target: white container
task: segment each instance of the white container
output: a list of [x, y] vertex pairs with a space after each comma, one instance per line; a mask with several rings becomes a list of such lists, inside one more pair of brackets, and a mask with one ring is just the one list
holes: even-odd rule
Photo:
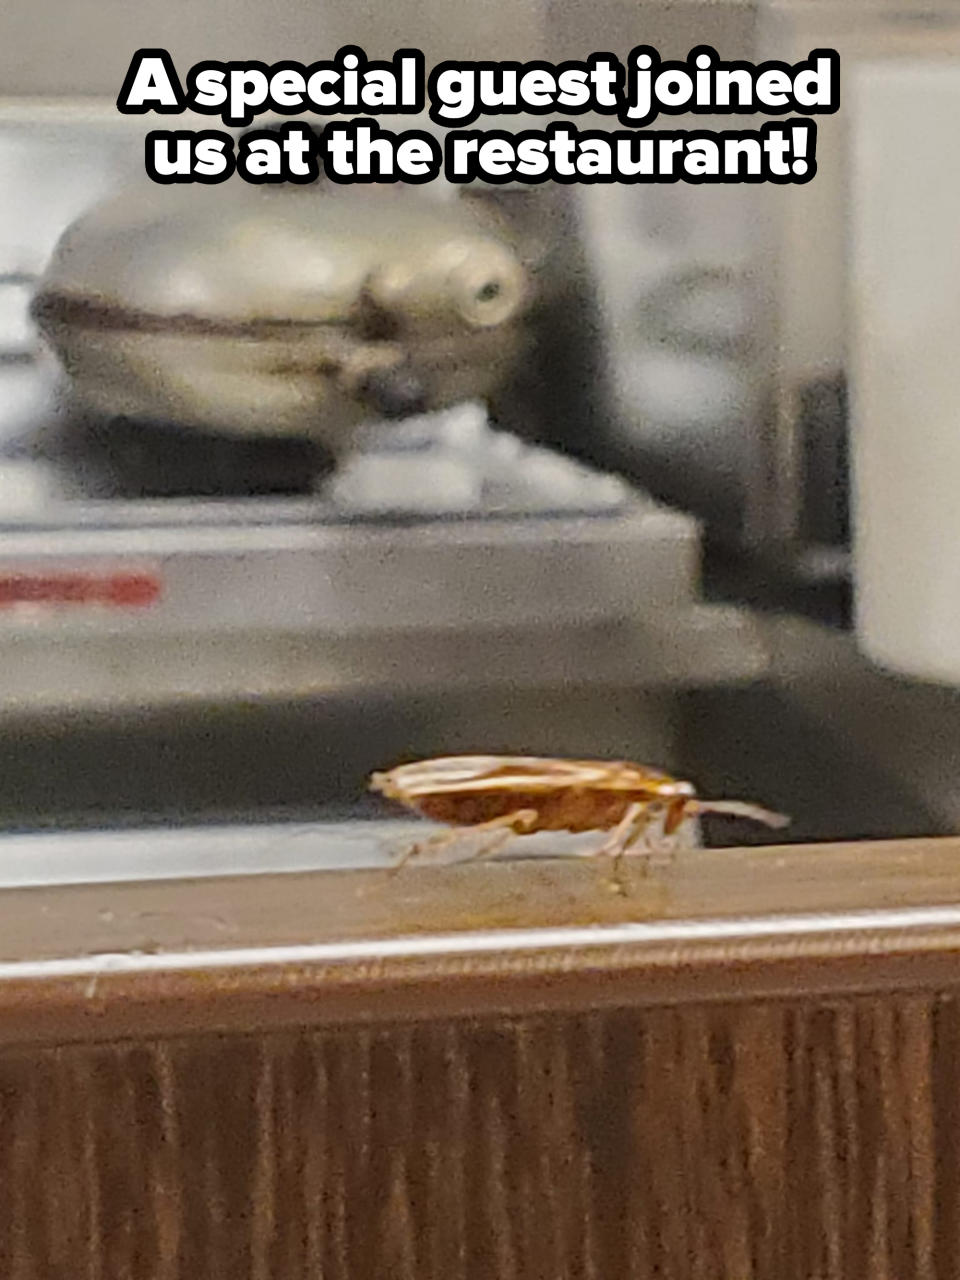
[[854, 565], [857, 635], [862, 652], [882, 667], [917, 678], [960, 684], [960, 58], [941, 54], [927, 59], [865, 62], [848, 74], [847, 110], [850, 114], [852, 175], [850, 232], [852, 409], [854, 484]]

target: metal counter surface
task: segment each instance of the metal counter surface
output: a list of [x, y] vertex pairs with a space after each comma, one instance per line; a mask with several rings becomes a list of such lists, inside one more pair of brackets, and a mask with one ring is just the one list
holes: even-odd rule
[[[808, 991], [861, 990], [957, 979], [960, 944], [960, 839], [685, 851], [670, 868], [645, 875], [640, 860], [630, 858], [627, 896], [613, 894], [604, 865], [577, 858], [514, 860], [452, 866], [315, 871], [287, 869], [284, 874], [216, 875], [174, 879], [7, 888], [0, 893], [0, 1042], [178, 1033], [201, 1030], [468, 1015], [484, 1012], [731, 999]], [[171, 840], [130, 834], [109, 837], [103, 846], [115, 859], [125, 845], [131, 869], [169, 855], [163, 846], [216, 852], [217, 840], [184, 833]], [[350, 839], [320, 831], [313, 835], [313, 865], [349, 858]], [[69, 849], [97, 849], [96, 837], [58, 837], [36, 845]], [[0, 841], [0, 861], [22, 868], [25, 841]], [[264, 866], [279, 846], [272, 828], [259, 838]], [[309, 841], [299, 865], [309, 865]]]

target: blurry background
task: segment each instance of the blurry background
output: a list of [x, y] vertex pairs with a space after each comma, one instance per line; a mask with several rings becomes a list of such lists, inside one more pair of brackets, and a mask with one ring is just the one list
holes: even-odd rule
[[[43, 6], [8, 0], [0, 16], [0, 824], [9, 829], [351, 818], [380, 812], [363, 794], [368, 772], [410, 758], [462, 751], [629, 757], [692, 776], [703, 789], [754, 798], [795, 815], [790, 839], [935, 834], [960, 828], [960, 616], [950, 358], [960, 275], [950, 229], [960, 211], [960, 180], [950, 123], [960, 98], [954, 11], [879, 5], [681, 3], [315, 4], [302, 0], [139, 6], [95, 0]], [[725, 58], [798, 60], [820, 45], [841, 50], [843, 109], [819, 121], [818, 178], [805, 188], [661, 186], [536, 189], [483, 197], [523, 243], [536, 231], [539, 301], [531, 316], [532, 352], [490, 408], [474, 402], [364, 431], [331, 475], [314, 475], [308, 451], [272, 440], [268, 410], [259, 440], [239, 442], [181, 424], [79, 414], [49, 345], [41, 342], [27, 310], [63, 229], [105, 193], [141, 184], [143, 122], [119, 117], [112, 104], [136, 48], [168, 48], [182, 74], [200, 58], [323, 58], [349, 42], [378, 57], [415, 44], [431, 63], [446, 58], [564, 59], [645, 42], [674, 57], [707, 42]], [[320, 254], [404, 253], [401, 231], [336, 238], [318, 213]], [[88, 592], [124, 573], [159, 586], [149, 608], [103, 608]], [[127, 298], [155, 265], [122, 240]], [[859, 501], [851, 503], [851, 452], [861, 459]], [[916, 95], [934, 74], [939, 94], [924, 107]], [[759, 838], [727, 827], [715, 839]]]

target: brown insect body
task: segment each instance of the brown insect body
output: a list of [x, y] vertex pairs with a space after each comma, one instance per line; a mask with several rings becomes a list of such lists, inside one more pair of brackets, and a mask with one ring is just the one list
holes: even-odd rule
[[697, 798], [693, 785], [646, 766], [629, 763], [524, 757], [464, 756], [437, 758], [372, 775], [371, 787], [427, 818], [454, 828], [499, 829], [502, 834], [531, 834], [537, 832], [611, 832], [601, 851], [618, 858], [646, 837], [654, 816], [662, 821], [663, 836], [669, 840], [687, 819], [709, 811], [741, 816], [773, 826], [786, 825], [785, 817], [739, 801], [707, 801]]
[[536, 831], [581, 833], [593, 830], [608, 831], [617, 826], [633, 803], [649, 801], [651, 797], [645, 794], [625, 792], [609, 793], [573, 787], [562, 788], [553, 794], [492, 788], [487, 792], [467, 793], [462, 795], [436, 794], [411, 799], [410, 806], [428, 819], [451, 826], [468, 827], [484, 824], [518, 811], [536, 811], [538, 816]]

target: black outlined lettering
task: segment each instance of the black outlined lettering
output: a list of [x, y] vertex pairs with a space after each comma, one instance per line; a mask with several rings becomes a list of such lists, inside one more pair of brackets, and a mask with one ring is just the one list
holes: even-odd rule
[[233, 149], [233, 140], [230, 135], [211, 130], [203, 131], [177, 130], [173, 131], [153, 131], [147, 135], [145, 147], [145, 165], [147, 173], [153, 181], [163, 184], [191, 183], [216, 184], [227, 180], [234, 172], [236, 165]]
[[619, 90], [624, 78], [624, 67], [612, 53], [593, 53], [585, 62], [567, 61], [556, 66], [542, 60], [527, 63], [480, 61], [439, 63], [431, 72], [428, 83], [431, 119], [438, 124], [466, 127], [483, 115], [523, 113], [537, 115], [559, 112], [575, 116], [590, 111], [606, 114], [615, 113], [620, 105]]
[[424, 131], [408, 130], [399, 135], [380, 127], [373, 120], [356, 120], [327, 125], [323, 132], [324, 172], [332, 181], [341, 184], [395, 183], [399, 181], [419, 185], [436, 179], [440, 174], [443, 161], [443, 152], [438, 140]]
[[133, 57], [117, 99], [117, 109], [123, 114], [144, 114], [151, 111], [160, 114], [181, 114], [185, 108], [185, 99], [172, 58], [165, 49], [152, 48], [139, 50]]
[[723, 62], [714, 48], [704, 45], [693, 48], [685, 61], [662, 61], [654, 48], [638, 45], [627, 58], [626, 93], [618, 114], [622, 124], [640, 127], [652, 123], [659, 114], [831, 114], [839, 109], [839, 53], [825, 48], [813, 49], [808, 58], [793, 65], [773, 60], [757, 65], [742, 61]]
[[306, 125], [287, 123], [279, 128], [256, 130], [245, 133], [240, 139], [236, 165], [238, 174], [253, 185], [291, 183], [303, 185], [316, 181], [320, 175], [321, 142], [315, 131]]
[[549, 125], [546, 130], [515, 133], [489, 131], [452, 131], [447, 135], [443, 171], [448, 182], [462, 184], [480, 181], [496, 184], [515, 182], [532, 185], [547, 181], [590, 184], [673, 182], [682, 181], [694, 184], [754, 183], [803, 184], [815, 177], [816, 124], [808, 120], [793, 120], [778, 124], [769, 123], [756, 130], [726, 131], [633, 131], [577, 130], [574, 126], [561, 123]]
[[287, 60], [270, 65], [257, 61], [204, 61], [193, 65], [187, 76], [186, 106], [197, 112], [217, 115], [229, 126], [248, 126], [257, 115], [267, 112], [289, 115], [302, 113], [333, 114], [356, 112], [364, 114], [419, 114], [425, 109], [423, 52], [415, 49], [398, 49], [391, 61], [368, 60], [361, 49], [344, 45], [331, 60], [306, 64]]
[[[228, 134], [207, 130], [156, 131], [147, 136], [146, 171], [158, 183], [220, 182], [236, 173], [250, 183], [311, 183], [325, 177], [336, 183], [427, 183], [443, 175], [452, 183], [759, 182], [802, 185], [816, 176], [816, 116], [840, 110], [840, 65], [837, 50], [816, 47], [801, 61], [724, 61], [711, 45], [698, 45], [683, 59], [663, 60], [654, 47], [638, 43], [622, 61], [613, 52], [595, 52], [582, 61], [443, 61], [427, 74], [422, 51], [399, 48], [390, 59], [372, 60], [357, 46], [345, 45], [331, 58], [311, 62], [201, 61], [188, 70], [183, 87], [167, 50], [142, 48], [131, 60], [116, 106], [129, 114], [197, 112], [247, 130], [236, 147]], [[650, 129], [660, 116], [769, 116], [782, 118], [751, 129]], [[416, 127], [395, 133], [378, 125], [376, 116], [424, 113], [445, 131], [444, 142]], [[478, 127], [486, 116], [554, 117], [541, 129], [508, 130]], [[249, 128], [265, 112], [281, 118], [302, 115], [342, 117], [322, 128], [304, 124]], [[589, 114], [614, 117], [610, 129], [579, 129], [557, 118]]]

